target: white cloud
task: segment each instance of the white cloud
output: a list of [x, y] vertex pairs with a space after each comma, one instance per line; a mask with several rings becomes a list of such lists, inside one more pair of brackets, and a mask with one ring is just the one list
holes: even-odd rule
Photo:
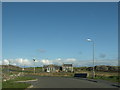
[[43, 60], [40, 61], [41, 63], [45, 65], [48, 64], [53, 64], [52, 61], [43, 59]]
[[2, 65], [2, 60], [0, 60], [0, 65]]
[[18, 64], [14, 63], [12, 65], [16, 66]]
[[106, 65], [109, 65], [118, 66], [118, 60], [97, 60], [95, 61], [96, 65], [104, 65], [102, 64]]
[[9, 64], [9, 60], [5, 59], [4, 59], [2, 63], [4, 65], [8, 65]]
[[24, 66], [28, 66], [32, 65], [32, 62], [30, 60], [26, 59], [19, 58], [17, 59], [11, 59], [7, 60], [9, 59], [4, 59], [2, 64], [4, 65], [8, 65], [10, 63], [12, 65], [22, 66], [26, 65]]
[[55, 59], [59, 61], [63, 59], [59, 58], [57, 59]]
[[72, 63], [76, 61], [76, 59], [72, 58], [68, 58], [67, 60], [66, 58], [66, 62], [68, 62]]
[[23, 64], [23, 59], [21, 58], [17, 59], [16, 58], [15, 62], [21, 64]]

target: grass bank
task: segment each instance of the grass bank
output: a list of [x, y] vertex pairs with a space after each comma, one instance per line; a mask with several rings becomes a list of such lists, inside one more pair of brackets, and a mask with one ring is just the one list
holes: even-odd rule
[[19, 83], [14, 81], [21, 81], [30, 80], [34, 80], [35, 78], [23, 76], [20, 77], [17, 77], [14, 79], [9, 80], [4, 82], [2, 82], [2, 87], [3, 89], [2, 90], [6, 89], [7, 88], [20, 88], [18, 89], [23, 90], [31, 85], [32, 84], [26, 83]]
[[109, 81], [114, 82], [119, 82], [120, 84], [120, 76], [96, 76], [95, 79], [100, 79]]

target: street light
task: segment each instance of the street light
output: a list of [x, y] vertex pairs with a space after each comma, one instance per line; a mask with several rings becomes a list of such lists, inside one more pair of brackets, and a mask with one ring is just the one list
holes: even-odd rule
[[21, 62], [23, 63], [22, 68], [22, 75], [24, 75], [24, 65], [25, 67], [24, 62], [22, 58]]
[[92, 78], [96, 77], [95, 76], [94, 63], [95, 65], [94, 60], [94, 45], [95, 47], [94, 41], [89, 38], [87, 40], [88, 42], [92, 42], [93, 44], [93, 71]]
[[34, 63], [34, 75], [35, 73], [35, 59], [33, 59]]

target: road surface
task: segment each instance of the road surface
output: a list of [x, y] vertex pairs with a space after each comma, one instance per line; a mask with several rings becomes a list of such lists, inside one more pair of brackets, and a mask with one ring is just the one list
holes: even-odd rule
[[112, 85], [112, 83], [103, 82], [105, 83], [101, 82], [97, 82], [91, 81], [84, 79], [73, 78], [63, 77], [45, 77], [35, 76], [31, 76], [36, 78], [39, 80], [35, 81], [28, 82], [31, 83], [33, 86], [33, 88], [119, 88], [117, 87]]

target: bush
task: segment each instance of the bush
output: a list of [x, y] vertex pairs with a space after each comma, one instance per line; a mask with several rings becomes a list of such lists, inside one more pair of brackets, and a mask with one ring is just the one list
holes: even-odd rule
[[95, 66], [95, 70], [100, 71], [108, 71], [108, 67], [104, 65], [100, 65], [102, 66]]
[[111, 71], [117, 72], [118, 70], [118, 66], [109, 66], [108, 70]]

